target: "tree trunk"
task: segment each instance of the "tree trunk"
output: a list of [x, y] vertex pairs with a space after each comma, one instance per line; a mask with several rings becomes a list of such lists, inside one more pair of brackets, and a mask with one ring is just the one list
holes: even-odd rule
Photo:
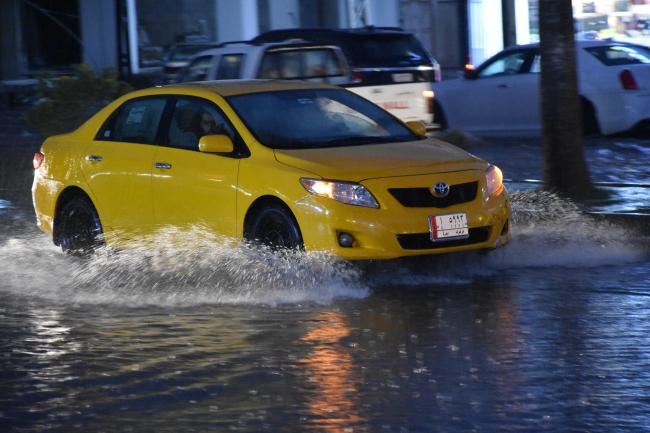
[[582, 116], [581, 99], [578, 92], [575, 53], [573, 16], [571, 1], [567, 0], [539, 0], [539, 21], [541, 68], [541, 95], [542, 137], [544, 152], [544, 184], [545, 188], [575, 199], [591, 197], [596, 193], [591, 182], [584, 155], [582, 136]]

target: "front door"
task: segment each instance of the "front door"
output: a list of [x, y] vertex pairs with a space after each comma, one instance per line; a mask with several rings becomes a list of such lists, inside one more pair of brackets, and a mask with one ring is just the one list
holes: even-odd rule
[[211, 102], [200, 98], [180, 97], [175, 104], [165, 145], [158, 148], [155, 156], [152, 177], [154, 212], [156, 228], [163, 231], [168, 226], [187, 228], [194, 226], [208, 230], [212, 233], [230, 237], [236, 237], [236, 213], [237, 179], [240, 159], [233, 155], [211, 154], [200, 152], [198, 148], [199, 139], [202, 135], [219, 134], [226, 134], [237, 141], [236, 131], [221, 110]]

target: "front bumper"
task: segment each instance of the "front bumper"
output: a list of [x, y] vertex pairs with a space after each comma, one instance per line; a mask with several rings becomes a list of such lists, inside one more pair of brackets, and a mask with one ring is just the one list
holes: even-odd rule
[[[307, 250], [325, 251], [349, 260], [389, 259], [401, 257], [443, 253], [479, 249], [491, 249], [505, 245], [511, 240], [510, 227], [510, 198], [505, 188], [499, 195], [487, 198], [480, 187], [477, 196], [473, 201], [441, 208], [423, 207], [404, 207], [391, 197], [376, 195], [380, 204], [379, 210], [343, 204], [330, 199], [316, 196], [309, 196], [295, 203], [294, 211], [303, 235], [303, 239]], [[470, 236], [466, 239], [439, 241], [433, 242], [430, 238], [429, 215], [446, 213], [463, 212], [467, 214]], [[339, 233], [346, 233], [354, 237], [354, 242], [351, 247], [340, 247], [338, 240]], [[363, 183], [372, 192], [381, 190], [381, 181]], [[432, 179], [426, 179], [425, 184], [431, 185]]]

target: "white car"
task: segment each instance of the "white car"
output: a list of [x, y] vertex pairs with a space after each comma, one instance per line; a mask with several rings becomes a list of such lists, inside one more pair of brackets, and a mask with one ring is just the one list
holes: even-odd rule
[[[539, 43], [507, 48], [484, 62], [474, 70], [466, 69], [460, 78], [433, 83], [435, 122], [440, 124], [442, 129], [455, 129], [480, 135], [541, 135], [540, 82], [540, 64]], [[645, 129], [650, 125], [650, 51], [648, 47], [613, 41], [576, 41], [576, 59], [579, 91], [582, 99], [583, 128], [586, 134], [599, 133], [606, 135]]]

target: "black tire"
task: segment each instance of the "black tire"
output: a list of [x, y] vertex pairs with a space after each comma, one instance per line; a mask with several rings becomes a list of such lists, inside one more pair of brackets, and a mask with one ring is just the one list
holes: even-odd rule
[[600, 134], [600, 130], [596, 114], [595, 108], [591, 102], [581, 97], [582, 123], [583, 135], [587, 136], [592, 135], [596, 135]]
[[433, 122], [440, 125], [440, 130], [444, 130], [447, 129], [447, 124], [443, 109], [442, 108], [438, 102], [434, 100], [434, 117]]
[[95, 208], [91, 201], [86, 197], [82, 196], [78, 196], [69, 200], [62, 208], [57, 223], [61, 225], [57, 230], [61, 247], [63, 252], [69, 254], [81, 257], [91, 254], [99, 247], [104, 244], [102, 226], [99, 217]]
[[274, 251], [285, 249], [303, 250], [304, 248], [302, 237], [298, 225], [290, 211], [284, 207], [277, 205], [266, 205], [255, 216], [252, 220], [247, 238], [255, 243], [268, 246]]

